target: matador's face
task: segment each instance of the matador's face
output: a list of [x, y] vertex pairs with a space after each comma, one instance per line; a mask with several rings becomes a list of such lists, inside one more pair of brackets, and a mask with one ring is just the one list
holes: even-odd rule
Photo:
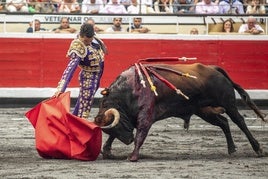
[[83, 37], [80, 36], [79, 38], [81, 42], [82, 41], [86, 46], [89, 45], [90, 45], [93, 39], [93, 37], [89, 37], [91, 38], [85, 36]]

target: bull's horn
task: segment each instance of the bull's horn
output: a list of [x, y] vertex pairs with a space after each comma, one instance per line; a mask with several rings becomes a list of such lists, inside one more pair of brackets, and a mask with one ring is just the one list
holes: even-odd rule
[[100, 128], [104, 129], [111, 128], [117, 125], [119, 121], [120, 117], [120, 115], [117, 109], [113, 108], [111, 108], [104, 112], [105, 117], [108, 117], [108, 115], [112, 115], [114, 116], [114, 120], [113, 121], [110, 125], [106, 126], [103, 126]]

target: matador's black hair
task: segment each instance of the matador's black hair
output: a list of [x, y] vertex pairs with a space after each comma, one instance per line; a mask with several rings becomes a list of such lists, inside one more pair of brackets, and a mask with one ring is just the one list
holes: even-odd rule
[[79, 33], [81, 37], [84, 37], [85, 36], [89, 38], [93, 37], [95, 33], [94, 30], [93, 26], [90, 24], [83, 24], [80, 29], [80, 33]]

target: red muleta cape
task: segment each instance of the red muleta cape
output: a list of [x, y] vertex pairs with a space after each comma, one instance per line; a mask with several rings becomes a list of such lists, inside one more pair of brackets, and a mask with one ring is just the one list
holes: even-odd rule
[[70, 92], [65, 92], [58, 97], [54, 97], [43, 101], [38, 104], [33, 108], [24, 114], [29, 120], [35, 129], [35, 134], [36, 148], [40, 156], [44, 158], [71, 159], [86, 160], [91, 161], [96, 160], [99, 154], [101, 149], [102, 139], [102, 133], [101, 128], [93, 123], [86, 120], [78, 117], [70, 113]]

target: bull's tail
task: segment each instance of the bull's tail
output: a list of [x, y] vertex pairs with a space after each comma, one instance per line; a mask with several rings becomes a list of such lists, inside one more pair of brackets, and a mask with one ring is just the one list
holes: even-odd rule
[[217, 66], [214, 66], [214, 68], [226, 77], [232, 84], [232, 85], [237, 92], [238, 92], [242, 99], [257, 115], [259, 117], [264, 121], [265, 121], [264, 116], [264, 114], [260, 111], [256, 105], [251, 99], [248, 93], [238, 84], [232, 81], [228, 74], [227, 75], [226, 71], [221, 68]]

